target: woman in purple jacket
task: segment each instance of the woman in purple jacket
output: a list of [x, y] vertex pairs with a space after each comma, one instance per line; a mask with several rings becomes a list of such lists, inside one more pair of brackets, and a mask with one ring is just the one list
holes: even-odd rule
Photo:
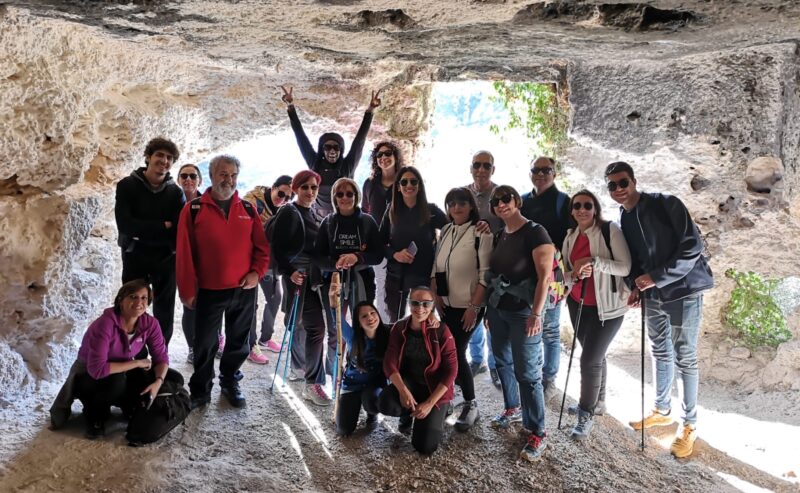
[[[166, 346], [157, 320], [145, 312], [154, 297], [148, 284], [141, 280], [133, 280], [123, 285], [116, 296], [113, 307], [105, 309], [102, 315], [91, 324], [83, 338], [77, 359], [70, 372], [70, 376], [56, 403], [54, 409], [65, 392], [81, 401], [86, 419], [86, 438], [94, 439], [104, 435], [105, 429], [104, 425], [112, 405], [122, 408], [125, 414], [129, 414], [135, 405], [155, 399], [167, 373], [169, 362]], [[145, 345], [153, 359], [134, 359]], [[57, 428], [55, 418], [53, 424]]]

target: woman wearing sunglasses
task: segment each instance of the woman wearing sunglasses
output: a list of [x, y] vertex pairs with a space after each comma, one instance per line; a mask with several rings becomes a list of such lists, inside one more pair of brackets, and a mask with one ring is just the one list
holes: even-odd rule
[[279, 208], [272, 225], [271, 252], [279, 274], [283, 276], [284, 291], [286, 295], [283, 307], [288, 319], [296, 292], [300, 296], [296, 317], [303, 322], [294, 326], [295, 331], [292, 348], [291, 363], [294, 371], [302, 368], [305, 373], [305, 385], [302, 396], [317, 405], [324, 406], [330, 405], [331, 399], [324, 390], [325, 374], [323, 364], [324, 341], [326, 330], [325, 318], [327, 300], [323, 301], [321, 293], [328, 292], [315, 259], [315, 244], [319, 229], [319, 222], [312, 208], [319, 191], [320, 176], [315, 171], [305, 170], [294, 175], [291, 187], [296, 196], [295, 201]]
[[[571, 433], [573, 439], [581, 440], [588, 438], [592, 428], [594, 415], [601, 415], [605, 412], [606, 364], [606, 351], [622, 324], [627, 307], [627, 299], [630, 291], [622, 278], [630, 273], [631, 256], [623, 234], [618, 225], [603, 220], [599, 201], [595, 195], [587, 190], [581, 190], [572, 197], [570, 204], [572, 229], [568, 231], [562, 250], [566, 269], [565, 278], [573, 282], [567, 303], [573, 326], [577, 332], [576, 336], [582, 347], [580, 362], [581, 374], [581, 388], [579, 406], [570, 408], [570, 414], [578, 414], [578, 421]], [[582, 312], [580, 318], [580, 326], [575, 327], [581, 300], [581, 293], [584, 293]]]
[[[256, 318], [254, 318], [251, 326], [249, 343], [251, 348], [248, 360], [257, 364], [268, 364], [268, 359], [264, 352], [266, 350], [276, 353], [281, 351], [280, 345], [271, 339], [274, 331], [274, 321], [281, 303], [282, 295], [279, 283], [279, 277], [274, 269], [269, 269], [263, 278], [259, 281], [266, 303], [261, 322], [261, 335], [258, 339]], [[279, 207], [290, 201], [293, 196], [291, 188], [292, 176], [284, 175], [278, 177], [270, 187], [264, 186], [257, 186], [243, 197], [254, 205], [265, 228], [277, 212]], [[258, 308], [256, 303], [256, 313]]]
[[[201, 195], [199, 188], [202, 183], [202, 175], [199, 168], [193, 164], [184, 164], [180, 169], [178, 173], [179, 183], [184, 193], [187, 203], [193, 200]], [[187, 362], [194, 365], [194, 355], [193, 350], [195, 319], [195, 310], [184, 305], [182, 317], [182, 329], [187, 343], [188, 349]], [[220, 334], [219, 349], [218, 354], [221, 354], [224, 347], [224, 335]]]
[[436, 230], [440, 230], [448, 222], [445, 213], [434, 204], [428, 203], [423, 180], [419, 171], [410, 165], [399, 169], [392, 194], [392, 201], [382, 220], [380, 230], [387, 260], [387, 274], [384, 295], [391, 322], [403, 317], [405, 305], [405, 300], [409, 289], [414, 286], [429, 284], [433, 261]]
[[538, 459], [546, 447], [546, 440], [542, 375], [542, 316], [547, 296], [555, 249], [544, 227], [523, 217], [520, 211], [521, 199], [516, 189], [506, 185], [495, 187], [490, 200], [493, 214], [501, 218], [504, 224], [491, 255], [487, 277], [487, 317], [492, 335], [492, 346], [502, 386], [505, 411], [493, 419], [493, 425], [504, 428], [519, 420], [531, 434], [520, 455], [529, 462]]
[[437, 245], [431, 281], [437, 304], [443, 319], [454, 337], [458, 361], [458, 374], [457, 381], [463, 393], [464, 405], [455, 426], [458, 431], [467, 431], [478, 420], [479, 414], [475, 394], [473, 375], [466, 357], [467, 347], [475, 329], [484, 315], [485, 284], [484, 275], [488, 269], [492, 248], [492, 235], [480, 234], [476, 228], [479, 218], [478, 208], [473, 195], [467, 187], [450, 189], [445, 198], [447, 215], [451, 222], [443, 228]]
[[454, 397], [454, 382], [458, 369], [455, 344], [449, 329], [443, 323], [437, 328], [430, 327], [428, 319], [434, 309], [434, 294], [428, 287], [420, 286], [411, 289], [408, 302], [411, 314], [395, 323], [391, 330], [383, 365], [384, 371], [391, 383], [381, 394], [379, 400], [379, 411], [386, 416], [400, 416], [399, 430], [404, 433], [412, 429], [411, 444], [419, 452], [428, 456], [436, 450], [441, 440], [448, 404]]

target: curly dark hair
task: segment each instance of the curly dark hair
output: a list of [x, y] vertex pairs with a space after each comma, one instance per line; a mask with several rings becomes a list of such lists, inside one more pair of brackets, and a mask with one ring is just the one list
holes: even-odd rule
[[162, 150], [170, 153], [173, 157], [173, 163], [179, 160], [180, 153], [176, 144], [169, 140], [161, 137], [157, 137], [150, 140], [147, 144], [144, 151], [145, 162], [147, 165], [147, 158], [157, 151]]
[[395, 160], [395, 173], [397, 174], [403, 166], [403, 162], [402, 153], [394, 143], [389, 141], [382, 141], [377, 143], [376, 143], [371, 153], [371, 173], [370, 177], [375, 181], [380, 180], [382, 173], [377, 161], [377, 154], [381, 147], [388, 147], [393, 153]]

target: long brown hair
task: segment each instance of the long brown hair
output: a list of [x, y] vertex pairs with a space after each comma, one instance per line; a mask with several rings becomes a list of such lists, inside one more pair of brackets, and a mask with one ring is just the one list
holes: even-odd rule
[[402, 176], [407, 173], [413, 174], [418, 181], [418, 188], [415, 208], [419, 211], [420, 226], [428, 224], [431, 216], [426, 195], [424, 183], [420, 173], [414, 166], [403, 166], [397, 173], [395, 179], [389, 213], [390, 223], [394, 224], [398, 221], [397, 212], [399, 207], [406, 208], [400, 188], [400, 181]]
[[385, 344], [384, 337], [385, 334], [381, 334], [382, 329], [385, 327], [380, 316], [380, 312], [372, 302], [366, 301], [362, 301], [357, 304], [353, 312], [353, 337], [351, 353], [351, 360], [359, 370], [366, 371], [364, 360], [364, 355], [366, 340], [366, 334], [360, 322], [360, 311], [362, 307], [368, 307], [374, 309], [378, 316], [379, 322], [376, 330], [375, 339], [378, 344], [378, 355], [382, 357], [382, 352], [385, 352], [385, 347], [380, 347]]

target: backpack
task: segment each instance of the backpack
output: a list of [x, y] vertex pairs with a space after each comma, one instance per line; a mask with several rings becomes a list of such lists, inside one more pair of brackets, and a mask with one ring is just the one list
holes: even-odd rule
[[[293, 203], [289, 203], [280, 207], [274, 215], [265, 223], [264, 228], [265, 234], [271, 248], [274, 249], [275, 229], [278, 222], [278, 218], [285, 214], [294, 214], [298, 216], [301, 226], [299, 233], [289, 241], [287, 240], [283, 246], [288, 249], [286, 256], [291, 259], [301, 253], [305, 245], [305, 231], [304, 222], [299, 210], [295, 207]], [[271, 267], [273, 261], [271, 259]]]
[[[602, 236], [604, 240], [606, 246], [609, 252], [611, 260], [615, 260], [611, 246], [610, 239], [610, 222], [605, 220], [600, 226]], [[612, 292], [615, 293], [617, 292], [617, 285], [616, 276], [612, 275]]]
[[[195, 223], [197, 215], [202, 206], [200, 201], [201, 197], [197, 197], [189, 202], [190, 206], [190, 211], [193, 225]], [[251, 219], [255, 219], [257, 212], [253, 204], [246, 200], [241, 200], [241, 202]]]
[[191, 410], [191, 400], [188, 392], [184, 387], [184, 380], [182, 375], [174, 369], [168, 370], [158, 394], [149, 407], [139, 406], [135, 407], [133, 414], [129, 421], [125, 437], [131, 447], [152, 443], [160, 439], [185, 420]]

